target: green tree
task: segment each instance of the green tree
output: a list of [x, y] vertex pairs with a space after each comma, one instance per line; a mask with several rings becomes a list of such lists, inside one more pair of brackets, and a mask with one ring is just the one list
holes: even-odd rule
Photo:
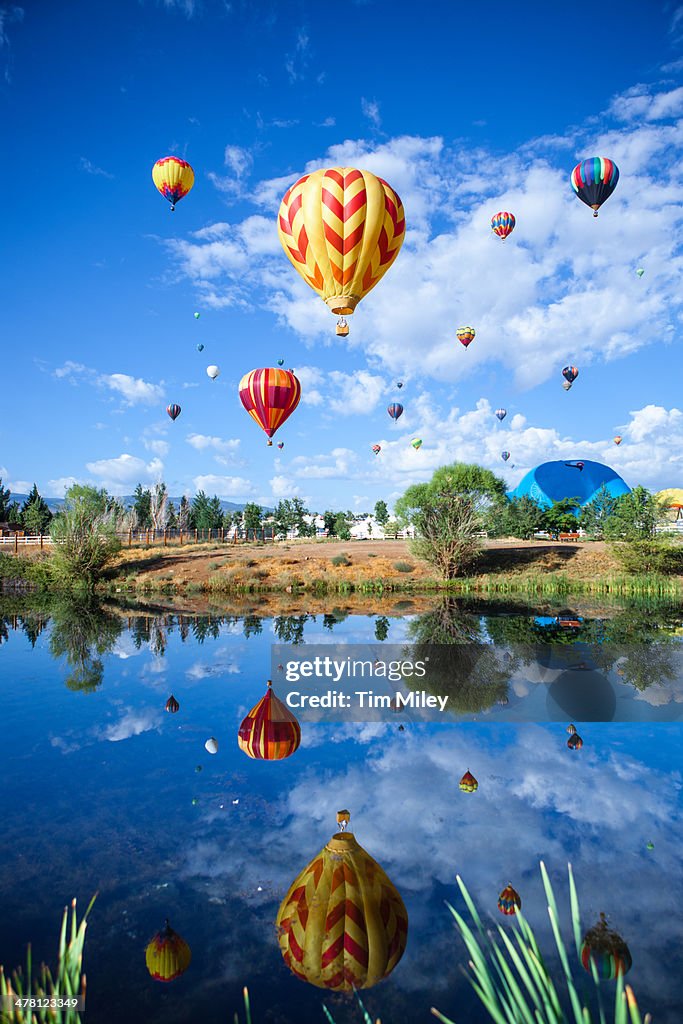
[[282, 499], [277, 504], [274, 511], [274, 530], [276, 535], [285, 538], [290, 530], [294, 528], [294, 516], [292, 506], [290, 499]]
[[644, 540], [655, 536], [657, 526], [663, 521], [664, 511], [656, 496], [644, 487], [638, 485], [629, 493], [618, 497], [612, 514], [605, 525], [604, 535], [606, 539], [637, 540]]
[[151, 492], [147, 489], [143, 488], [142, 484], [138, 483], [134, 492], [133, 508], [135, 525], [136, 529], [142, 529], [144, 530], [152, 528], [151, 506]]
[[215, 494], [209, 501], [208, 505], [209, 521], [208, 529], [213, 530], [220, 529], [223, 519], [223, 512], [220, 498]]
[[374, 627], [374, 634], [377, 641], [384, 642], [387, 638], [390, 626], [390, 620], [385, 616], [376, 616]]
[[555, 534], [562, 532], [576, 532], [580, 522], [574, 512], [580, 509], [580, 500], [577, 496], [554, 501], [551, 507], [545, 510], [543, 516], [546, 529]]
[[511, 499], [502, 511], [500, 519], [500, 529], [496, 532], [502, 536], [510, 536], [529, 540], [535, 532], [544, 528], [544, 512], [535, 501], [526, 494], [521, 497]]
[[244, 508], [242, 517], [244, 528], [247, 532], [255, 532], [261, 529], [263, 514], [263, 510], [258, 504], [251, 502], [247, 502]]
[[26, 532], [30, 534], [41, 534], [46, 532], [53, 517], [47, 504], [40, 494], [35, 483], [21, 509], [20, 520]]
[[411, 544], [411, 551], [437, 568], [445, 579], [451, 579], [465, 571], [478, 557], [481, 546], [476, 536], [485, 526], [490, 517], [500, 514], [505, 502], [506, 483], [490, 471], [476, 465], [456, 463], [436, 470], [429, 483], [412, 485], [396, 503], [395, 510], [400, 522], [413, 525], [418, 538]]
[[391, 518], [384, 526], [384, 538], [395, 538], [399, 532], [400, 526], [397, 520]]
[[64, 505], [53, 519], [50, 528], [53, 546], [50, 568], [58, 584], [72, 585], [79, 584], [91, 589], [104, 568], [120, 549], [120, 542], [116, 535], [117, 523], [117, 514], [115, 509], [104, 511], [85, 494], [69, 489], [66, 493]]
[[65, 682], [69, 689], [89, 692], [95, 690], [102, 682], [104, 671], [102, 656], [110, 651], [121, 634], [123, 624], [120, 617], [105, 610], [95, 600], [60, 600], [51, 607], [52, 625], [50, 636], [50, 651], [54, 658], [65, 657], [70, 670]]
[[13, 524], [21, 524], [20, 516], [21, 512], [20, 507], [17, 501], [13, 500], [9, 504], [6, 509], [6, 522]]
[[222, 527], [227, 531], [231, 530], [236, 521], [235, 514], [230, 510], [224, 510], [222, 518]]
[[9, 489], [3, 487], [2, 482], [2, 478], [0, 478], [0, 521], [4, 522], [8, 520], [8, 509], [10, 504], [11, 494]]
[[182, 531], [186, 531], [194, 528], [192, 520], [192, 508], [188, 499], [187, 496], [183, 495], [180, 500], [178, 512], [178, 529]]
[[327, 510], [323, 513], [324, 527], [329, 536], [334, 536], [334, 525], [337, 517], [337, 513], [331, 510]]
[[374, 515], [376, 520], [383, 528], [389, 520], [389, 514], [386, 502], [382, 500], [378, 500], [375, 505], [374, 510]]
[[582, 508], [580, 519], [581, 527], [591, 536], [597, 538], [603, 538], [609, 520], [614, 514], [618, 499], [611, 494], [604, 483], [590, 502]]
[[178, 525], [178, 514], [173, 502], [169, 501], [167, 508], [167, 528], [171, 530], [177, 529]]
[[209, 502], [209, 498], [203, 490], [199, 490], [192, 500], [192, 517], [195, 529], [205, 529], [209, 528], [210, 513]]
[[298, 536], [303, 537], [315, 536], [315, 528], [314, 524], [307, 521], [306, 517], [310, 516], [310, 512], [306, 507], [304, 501], [299, 497], [294, 497], [291, 501], [292, 513], [294, 521], [294, 525]]
[[348, 513], [339, 512], [335, 517], [333, 529], [334, 535], [338, 538], [344, 540], [351, 540], [351, 534], [348, 516]]

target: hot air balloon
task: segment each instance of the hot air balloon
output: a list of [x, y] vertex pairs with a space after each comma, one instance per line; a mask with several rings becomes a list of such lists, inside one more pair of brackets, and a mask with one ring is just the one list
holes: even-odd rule
[[205, 743], [205, 749], [211, 754], [216, 754], [218, 751], [218, 742], [214, 737], [210, 737]]
[[405, 235], [405, 216], [400, 198], [386, 181], [367, 171], [344, 167], [333, 167], [304, 175], [284, 195], [278, 215], [278, 234], [286, 255], [296, 270], [326, 303], [333, 313], [343, 317], [353, 313], [358, 303], [379, 281], [396, 259]]
[[618, 974], [626, 975], [632, 966], [632, 959], [628, 946], [618, 933], [609, 928], [605, 915], [601, 912], [599, 922], [584, 935], [580, 953], [581, 962], [585, 970], [591, 973], [591, 961], [595, 966], [600, 980], [608, 980], [616, 978]]
[[646, 848], [649, 850], [653, 850], [654, 848], [654, 844], [652, 841], [648, 841], [646, 845]]
[[502, 451], [501, 453], [501, 457], [505, 463], [508, 461], [510, 457], [510, 452], [508, 451]]
[[220, 375], [220, 370], [218, 366], [214, 365], [209, 365], [206, 369], [207, 374], [213, 381]]
[[172, 694], [168, 699], [165, 705], [165, 710], [170, 713], [175, 713], [179, 711], [179, 703], [175, 697]]
[[619, 171], [617, 166], [612, 160], [602, 157], [594, 157], [583, 161], [574, 168], [571, 175], [571, 184], [579, 199], [594, 210], [593, 216], [597, 217], [599, 208], [613, 192], [619, 179]]
[[171, 203], [171, 211], [173, 211], [177, 202], [189, 193], [194, 183], [194, 172], [189, 163], [174, 156], [170, 156], [159, 160], [154, 164], [152, 171], [152, 177], [157, 190]]
[[466, 349], [471, 344], [475, 337], [476, 333], [474, 328], [467, 326], [459, 328], [456, 332], [457, 338]]
[[[191, 961], [191, 952], [190, 948], [183, 938], [171, 928], [167, 919], [163, 930], [157, 933], [147, 945], [145, 953], [146, 964], [149, 972], [154, 979], [163, 982], [169, 982], [180, 976], [187, 968]], [[197, 802], [195, 797], [192, 802]]]
[[277, 361], [277, 363], [278, 367], [282, 367], [284, 364], [284, 360], [283, 358], [279, 358]]
[[166, 409], [167, 413], [173, 422], [181, 414], [181, 408], [177, 403], [173, 403], [168, 405]]
[[195, 311], [193, 315], [195, 319], [199, 319], [200, 317], [200, 313], [197, 311]]
[[508, 884], [501, 892], [498, 899], [498, 908], [505, 916], [514, 915], [521, 907], [521, 898], [509, 882]]
[[285, 445], [284, 442], [280, 441], [282, 442], [278, 442], [277, 446], [279, 450], [281, 450], [283, 449]]
[[418, 438], [415, 438], [411, 440], [411, 446], [416, 450], [418, 450], [422, 445], [422, 439]]
[[459, 785], [460, 790], [470, 793], [476, 791], [478, 788], [478, 782], [474, 776], [468, 770], [460, 780]]
[[284, 703], [275, 696], [272, 689], [272, 682], [268, 680], [266, 693], [241, 722], [238, 733], [238, 745], [243, 752], [253, 759], [278, 760], [288, 757], [298, 749], [301, 737], [301, 730], [296, 718]]
[[396, 387], [399, 389], [401, 389], [404, 385], [403, 381], [399, 381], [396, 383]]
[[344, 317], [340, 317], [337, 322], [336, 327], [336, 332], [337, 336], [346, 337], [349, 333], [349, 326], [347, 321]]
[[583, 745], [583, 741], [577, 732], [572, 733], [567, 740], [567, 745], [570, 750], [575, 750], [581, 749]]
[[317, 987], [340, 991], [372, 987], [391, 973], [401, 958], [406, 946], [408, 926], [407, 912], [399, 893], [381, 867], [358, 843], [354, 835], [346, 830], [350, 816], [348, 811], [339, 811], [336, 818], [341, 828], [294, 881], [279, 908], [276, 920], [280, 949], [285, 963], [297, 977]]
[[566, 730], [568, 734], [572, 735], [576, 733], [576, 728], [574, 724], [569, 724]]
[[637, 276], [641, 279], [644, 274], [644, 272], [645, 272], [643, 268], [638, 268], [636, 271]]
[[613, 439], [614, 444], [618, 446], [620, 445], [623, 439], [621, 435], [615, 435]]
[[494, 233], [504, 240], [505, 240], [514, 229], [516, 222], [514, 215], [506, 211], [502, 211], [495, 214], [491, 220], [491, 228]]
[[376, 444], [372, 445], [372, 450], [375, 455], [378, 455], [381, 451], [381, 447], [379, 444]]
[[579, 374], [578, 368], [571, 366], [567, 366], [562, 369], [562, 374], [567, 381], [571, 383], [575, 381]]
[[279, 427], [285, 422], [298, 406], [301, 395], [301, 384], [292, 371], [272, 367], [255, 369], [244, 375], [239, 383], [239, 396], [243, 406], [269, 438], [269, 445], [273, 445], [271, 439]]
[[404, 409], [400, 403], [392, 403], [387, 407], [387, 411], [390, 417], [395, 420], [398, 420], [403, 413]]
[[501, 421], [505, 418], [507, 414], [507, 410], [502, 408], [498, 408], [495, 412], [496, 417]]
[[198, 352], [202, 352], [203, 351], [205, 346], [204, 345], [203, 343], [199, 343], [196, 345], [196, 349]]
[[572, 383], [572, 382], [566, 380], [562, 382], [562, 386], [563, 388], [567, 393], [570, 389], [571, 391]]

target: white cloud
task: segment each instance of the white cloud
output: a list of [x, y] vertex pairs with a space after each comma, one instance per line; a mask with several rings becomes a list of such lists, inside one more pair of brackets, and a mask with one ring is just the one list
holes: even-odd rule
[[273, 498], [277, 500], [287, 498], [291, 498], [295, 496], [300, 496], [300, 488], [295, 484], [291, 478], [284, 475], [276, 475], [270, 479], [270, 485]]
[[240, 444], [240, 439], [223, 439], [219, 437], [193, 433], [186, 437], [186, 442], [198, 451], [212, 450], [222, 454], [233, 453], [237, 450]]
[[170, 449], [170, 444], [166, 441], [159, 439], [152, 439], [144, 438], [143, 441], [144, 447], [156, 455], [163, 458], [167, 455]]
[[[74, 485], [83, 482], [72, 476], [68, 476], [49, 480], [47, 481], [46, 490], [48, 496], [63, 498], [67, 490]], [[0, 471], [0, 476], [2, 475]]]
[[104, 729], [104, 737], [108, 740], [114, 742], [128, 739], [133, 736], [139, 735], [144, 732], [159, 728], [161, 720], [160, 714], [156, 709], [138, 710], [129, 709], [124, 714], [120, 721]]
[[363, 116], [366, 117], [375, 128], [379, 128], [381, 124], [381, 120], [379, 104], [376, 100], [369, 100], [362, 96], [361, 101], [361, 108]]
[[195, 492], [202, 490], [210, 496], [216, 495], [222, 499], [235, 501], [253, 495], [255, 488], [251, 481], [243, 477], [221, 476], [211, 474], [195, 476], [193, 480]]
[[106, 387], [123, 397], [129, 407], [138, 404], [155, 404], [162, 400], [164, 392], [161, 387], [126, 374], [116, 373], [108, 375], [101, 375], [100, 382]]
[[330, 399], [329, 404], [331, 411], [339, 415], [355, 415], [370, 414], [374, 411], [384, 392], [386, 386], [383, 378], [364, 370], [359, 370], [349, 374], [338, 371], [330, 371], [329, 378], [333, 387], [333, 393], [338, 393], [341, 397]]
[[96, 176], [100, 176], [110, 180], [114, 178], [114, 175], [95, 165], [88, 159], [84, 157], [80, 157], [80, 166], [82, 170], [89, 174]]
[[308, 457], [300, 456], [293, 458], [290, 465], [296, 477], [311, 479], [340, 479], [350, 476], [355, 476], [355, 467], [357, 460], [357, 456], [355, 452], [349, 449], [341, 448], [335, 448], [330, 453]]
[[98, 484], [115, 494], [126, 494], [126, 489], [140, 482], [144, 484], [153, 483], [162, 478], [164, 465], [160, 458], [153, 458], [149, 463], [145, 463], [143, 459], [124, 453], [117, 457], [93, 461], [86, 464], [86, 468], [98, 482]]
[[230, 172], [226, 175], [218, 175], [213, 172], [208, 172], [208, 177], [217, 189], [225, 195], [235, 198], [242, 196], [244, 188], [244, 181], [250, 174], [253, 164], [253, 155], [247, 148], [234, 145], [226, 145], [224, 153], [224, 165]]
[[666, 433], [669, 438], [673, 432], [683, 431], [683, 413], [676, 408], [667, 410], [660, 406], [651, 404], [630, 413], [632, 418], [630, 423], [624, 428], [632, 440], [641, 441], [654, 434], [661, 435]]

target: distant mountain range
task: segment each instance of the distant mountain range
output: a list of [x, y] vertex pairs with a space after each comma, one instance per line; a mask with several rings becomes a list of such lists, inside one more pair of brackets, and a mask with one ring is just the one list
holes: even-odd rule
[[[56, 513], [64, 503], [64, 498], [43, 497], [51, 512]], [[245, 508], [245, 503], [235, 503], [225, 500], [221, 500], [221, 509], [224, 511], [241, 511]], [[26, 494], [12, 492], [10, 501], [17, 501], [21, 506], [26, 500], [29, 495]], [[116, 496], [127, 507], [132, 506], [135, 499], [133, 495]], [[181, 496], [169, 498], [177, 510], [181, 500]], [[269, 512], [274, 511], [270, 508], [263, 506], [264, 511]]]

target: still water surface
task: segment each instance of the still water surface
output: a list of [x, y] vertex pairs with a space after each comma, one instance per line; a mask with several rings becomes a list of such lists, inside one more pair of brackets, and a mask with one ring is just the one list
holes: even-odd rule
[[[487, 923], [510, 925], [497, 911], [497, 894], [511, 880], [546, 952], [552, 950], [538, 861], [546, 863], [568, 926], [567, 861], [573, 864], [586, 929], [604, 912], [629, 945], [634, 964], [627, 979], [657, 1024], [682, 1022], [683, 933], [679, 905], [683, 885], [681, 796], [683, 684], [680, 609], [669, 606], [613, 606], [583, 613], [448, 601], [420, 614], [390, 604], [382, 614], [348, 615], [341, 609], [276, 617], [159, 614], [59, 605], [45, 611], [0, 614], [0, 741], [4, 819], [0, 836], [0, 960], [7, 968], [23, 962], [26, 942], [32, 941], [35, 959], [54, 961], [62, 907], [75, 895], [82, 911], [97, 890], [84, 951], [88, 985], [86, 1020], [98, 1024], [225, 1023], [240, 1009], [242, 985], [249, 985], [255, 1024], [299, 1024], [324, 1020], [323, 1001], [339, 1024], [361, 1020], [352, 997], [319, 990], [293, 977], [282, 960], [273, 921], [288, 886], [336, 830], [336, 811], [348, 807], [356, 839], [382, 866], [404, 899], [409, 919], [408, 949], [390, 977], [363, 995], [366, 1008], [385, 1023], [432, 1020], [432, 1004], [461, 1024], [487, 1021], [462, 971], [467, 955], [443, 901], [466, 913], [454, 876], [461, 874]], [[303, 722], [301, 747], [282, 762], [252, 761], [236, 746], [238, 723], [264, 693], [273, 644], [369, 644], [458, 644], [461, 673], [464, 645], [491, 645], [499, 659], [497, 672], [469, 688], [450, 687], [460, 716], [440, 723], [387, 714], [377, 722]], [[185, 975], [166, 986], [149, 978], [143, 950], [167, 917], [192, 947], [193, 960]], [[567, 749], [567, 703], [575, 715], [584, 745], [578, 752]], [[477, 793], [462, 794], [457, 783], [467, 769], [480, 781]], [[572, 679], [590, 680], [578, 704]], [[181, 705], [173, 716], [163, 709], [171, 692]], [[219, 741], [215, 757], [203, 748], [210, 735]], [[443, 663], [441, 684], [459, 674]], [[604, 982], [608, 1002], [615, 983]]]

